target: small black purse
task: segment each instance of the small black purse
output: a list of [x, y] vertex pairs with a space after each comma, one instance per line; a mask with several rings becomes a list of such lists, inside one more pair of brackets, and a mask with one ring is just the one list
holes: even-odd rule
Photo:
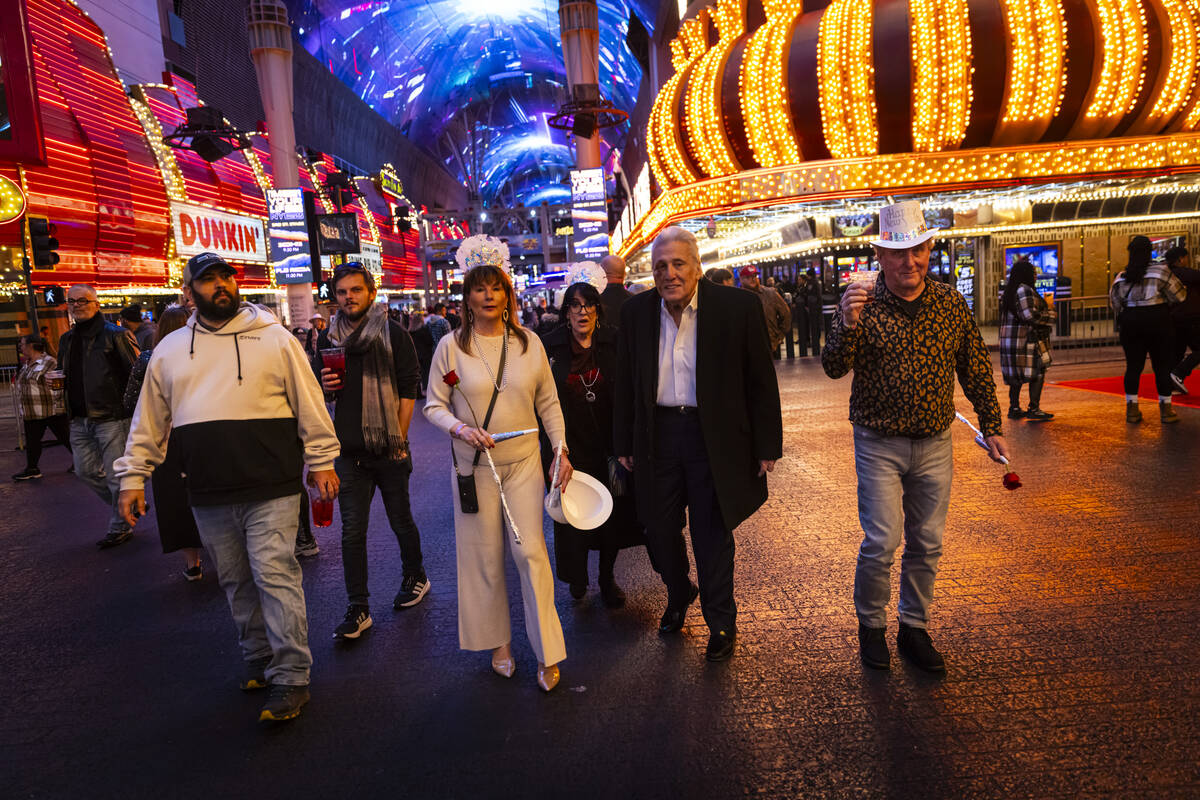
[[[451, 443], [452, 458], [457, 480], [458, 491], [461, 509], [464, 514], [474, 514], [479, 512], [479, 507], [475, 477], [475, 469], [478, 465], [482, 455], [482, 451], [476, 451], [472, 464], [472, 471], [466, 475], [460, 475], [453, 443]], [[490, 422], [499, 393], [499, 388], [494, 388], [493, 394], [482, 427], [485, 432]], [[502, 380], [505, 367], [507, 347], [502, 353], [499, 369], [499, 376], [496, 380], [497, 386]]]

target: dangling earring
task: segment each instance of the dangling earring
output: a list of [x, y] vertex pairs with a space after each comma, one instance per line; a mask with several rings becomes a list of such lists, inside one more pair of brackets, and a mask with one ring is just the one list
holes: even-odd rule
[[466, 314], [468, 326], [473, 323], [473, 318], [474, 314], [472, 309], [468, 308]]
[[509, 318], [509, 311], [506, 307], [502, 313], [502, 320], [506, 325]]

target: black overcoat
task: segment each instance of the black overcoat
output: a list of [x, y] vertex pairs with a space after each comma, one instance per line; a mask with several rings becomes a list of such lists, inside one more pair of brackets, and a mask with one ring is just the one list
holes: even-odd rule
[[[724, 523], [732, 531], [767, 500], [767, 478], [758, 476], [759, 460], [776, 460], [782, 456], [782, 424], [780, 399], [761, 300], [751, 293], [702, 280], [698, 282], [696, 384], [699, 419]], [[614, 423], [614, 453], [620, 456], [633, 456], [638, 513], [644, 523], [652, 518], [657, 497], [653, 479], [655, 414], [658, 376], [658, 346], [661, 300], [657, 291], [646, 291], [628, 300], [622, 309], [618, 351]]]

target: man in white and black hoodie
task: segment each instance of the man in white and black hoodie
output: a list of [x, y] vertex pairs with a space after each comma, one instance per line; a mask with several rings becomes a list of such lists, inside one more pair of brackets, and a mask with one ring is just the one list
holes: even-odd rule
[[175, 429], [193, 513], [203, 543], [213, 559], [230, 604], [248, 670], [241, 689], [271, 688], [259, 721], [294, 719], [307, 701], [311, 656], [307, 641], [307, 617], [300, 570], [294, 551], [304, 466], [308, 465], [308, 482], [330, 501], [339, 491], [333, 464], [340, 448], [321, 393], [300, 343], [267, 311], [240, 301], [235, 271], [216, 253], [202, 253], [190, 259], [184, 273], [184, 290], [197, 306], [187, 326], [159, 341], [151, 358], [123, 457], [113, 465], [121, 483], [119, 507], [130, 525], [146, 511], [144, 482], [164, 458], [168, 435]]

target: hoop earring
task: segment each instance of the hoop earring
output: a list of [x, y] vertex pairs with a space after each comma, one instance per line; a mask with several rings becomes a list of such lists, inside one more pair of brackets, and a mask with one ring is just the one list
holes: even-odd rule
[[467, 320], [468, 324], [472, 323], [474, 315], [473, 311], [469, 307], [466, 312]]
[[506, 307], [502, 313], [502, 321], [507, 324], [509, 320], [509, 311]]

